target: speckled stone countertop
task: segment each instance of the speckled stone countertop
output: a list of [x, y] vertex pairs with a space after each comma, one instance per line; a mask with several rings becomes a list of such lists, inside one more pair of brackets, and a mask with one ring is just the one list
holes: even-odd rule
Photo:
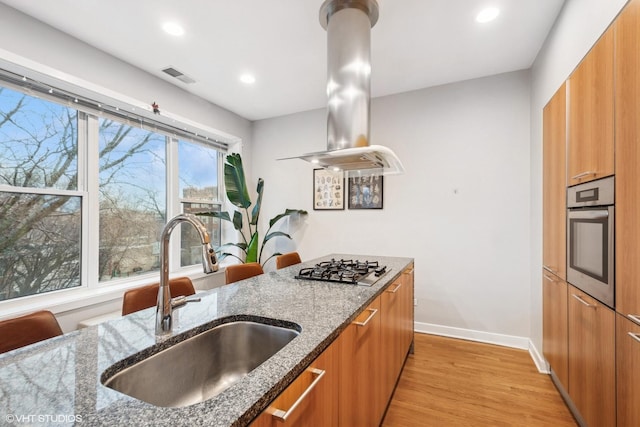
[[[296, 323], [302, 332], [276, 354], [222, 393], [204, 402], [180, 408], [158, 407], [130, 397], [101, 385], [103, 371], [133, 355], [141, 359], [158, 350], [154, 332], [155, 308], [149, 309], [4, 354], [0, 358], [0, 425], [69, 425], [96, 426], [172, 426], [183, 425], [238, 426], [247, 425], [317, 357], [364, 308], [412, 262], [411, 258], [333, 254], [199, 294], [202, 300], [179, 309], [172, 336], [158, 345], [167, 346], [232, 318], [250, 319], [254, 316]], [[300, 268], [331, 258], [377, 261], [387, 266], [387, 273], [371, 287], [294, 279]]]

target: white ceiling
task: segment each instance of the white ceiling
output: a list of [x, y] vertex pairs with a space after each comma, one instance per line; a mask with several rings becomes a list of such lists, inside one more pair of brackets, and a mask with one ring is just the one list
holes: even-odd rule
[[[0, 0], [0, 1], [104, 51], [250, 120], [255, 120], [323, 107], [326, 103], [326, 31], [320, 26], [318, 16], [322, 0], [81, 0]], [[530, 68], [565, 0], [378, 0], [381, 16], [372, 31], [372, 96], [376, 97], [505, 72]], [[475, 23], [475, 15], [485, 6], [498, 6], [502, 12], [495, 21], [485, 24]], [[197, 81], [188, 85], [165, 75], [159, 70], [171, 65]], [[179, 22], [185, 29], [185, 35], [177, 38], [164, 33], [160, 25], [167, 20]], [[237, 80], [241, 72], [252, 72], [256, 77], [256, 83], [248, 87]]]

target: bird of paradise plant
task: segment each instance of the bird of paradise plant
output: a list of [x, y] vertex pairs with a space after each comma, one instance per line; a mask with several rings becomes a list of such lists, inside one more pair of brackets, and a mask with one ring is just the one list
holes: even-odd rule
[[[263, 195], [264, 185], [264, 180], [259, 177], [257, 185], [257, 199], [250, 213], [248, 209], [252, 206], [252, 201], [249, 195], [240, 153], [227, 154], [224, 166], [224, 179], [227, 197], [231, 204], [238, 207], [231, 212], [217, 212], [213, 211], [201, 213], [199, 215], [215, 217], [232, 223], [234, 227], [239, 233], [243, 241], [232, 243], [225, 243], [217, 249], [219, 261], [229, 256], [236, 258], [244, 263], [258, 262], [264, 265], [272, 258], [282, 254], [278, 252], [274, 253], [262, 263], [263, 250], [267, 242], [276, 237], [283, 237], [291, 239], [290, 235], [281, 231], [271, 231], [274, 225], [284, 218], [294, 214], [307, 215], [306, 210], [294, 209], [287, 209], [282, 213], [269, 220], [269, 227], [260, 245], [259, 240], [258, 223]], [[244, 259], [227, 250], [234, 247], [240, 249], [244, 255]], [[245, 222], [241, 211], [244, 211], [247, 227], [245, 228]], [[246, 231], [248, 231], [249, 238], [247, 238]]]

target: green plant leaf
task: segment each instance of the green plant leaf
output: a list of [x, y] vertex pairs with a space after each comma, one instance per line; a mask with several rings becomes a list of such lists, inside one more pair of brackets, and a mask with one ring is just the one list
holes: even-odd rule
[[251, 200], [248, 193], [241, 157], [238, 153], [227, 154], [225, 166], [224, 167], [226, 193], [230, 202], [237, 207], [247, 209], [251, 204]]
[[236, 230], [242, 231], [243, 226], [243, 222], [242, 215], [239, 211], [234, 211], [233, 223]]
[[209, 211], [207, 212], [202, 212], [196, 213], [196, 215], [201, 216], [207, 216], [212, 217], [219, 218], [223, 220], [229, 221], [231, 222], [230, 216], [228, 212]]
[[260, 211], [263, 194], [264, 184], [264, 180], [261, 178], [258, 179], [257, 190], [258, 198], [253, 208], [252, 213], [251, 225], [257, 225]]
[[263, 242], [263, 247], [264, 245], [264, 243], [275, 237], [281, 236], [286, 238], [291, 239], [291, 236], [289, 234], [279, 231], [275, 231], [266, 235]]
[[248, 246], [246, 258], [246, 263], [255, 262], [257, 262], [258, 258], [258, 232], [256, 231], [252, 236], [251, 240]]
[[225, 253], [227, 252], [220, 254], [218, 257], [218, 261], [220, 261], [226, 258], [227, 257], [232, 257], [237, 259], [241, 261], [241, 262], [245, 262], [242, 259], [235, 255], [230, 253]]
[[238, 243], [226, 243], [222, 245], [218, 248], [218, 251], [220, 251], [226, 248], [231, 247], [236, 247], [246, 252], [247, 248], [247, 244], [245, 243], [240, 242]]
[[281, 219], [287, 216], [297, 213], [301, 215], [308, 215], [307, 211], [303, 210], [293, 209], [286, 209], [285, 212], [278, 215], [270, 220], [269, 224], [270, 228]]

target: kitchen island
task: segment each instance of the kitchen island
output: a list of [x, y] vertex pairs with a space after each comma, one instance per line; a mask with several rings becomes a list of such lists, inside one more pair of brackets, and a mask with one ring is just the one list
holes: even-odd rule
[[[199, 295], [202, 300], [177, 310], [172, 336], [158, 344], [155, 335], [155, 308], [148, 309], [111, 321], [74, 332], [0, 356], [0, 406], [3, 423], [25, 420], [31, 425], [71, 425], [75, 420], [80, 425], [100, 426], [127, 425], [150, 426], [201, 425], [218, 426], [247, 425], [257, 416], [332, 343], [351, 322], [414, 262], [409, 258], [334, 254], [215, 289]], [[272, 357], [220, 394], [203, 402], [180, 408], [158, 407], [130, 397], [102, 385], [101, 378], [105, 371], [124, 359], [140, 360], [157, 351], [158, 345], [166, 347], [230, 319], [247, 320], [265, 318], [299, 325], [301, 333]], [[370, 287], [298, 279], [294, 277], [300, 269], [331, 258], [365, 259], [387, 265], [387, 272]], [[156, 374], [161, 378], [163, 371]]]

